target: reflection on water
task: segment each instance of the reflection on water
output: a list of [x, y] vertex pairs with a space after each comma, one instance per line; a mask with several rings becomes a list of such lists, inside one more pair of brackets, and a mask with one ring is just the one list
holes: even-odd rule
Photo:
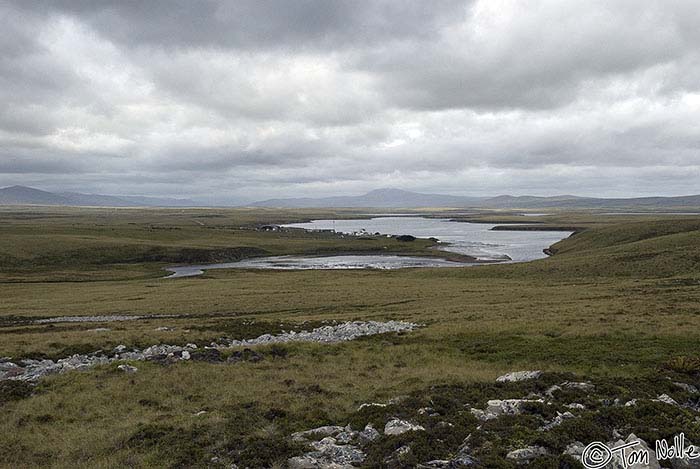
[[422, 238], [435, 237], [449, 245], [440, 248], [447, 251], [468, 255], [485, 260], [501, 260], [509, 258], [516, 263], [546, 257], [542, 250], [570, 235], [571, 231], [492, 231], [493, 224], [455, 222], [444, 219], [432, 219], [417, 217], [378, 217], [364, 220], [316, 220], [311, 222], [286, 225], [283, 226], [310, 229], [334, 229], [338, 232], [347, 233], [355, 233], [362, 232], [398, 235], [407, 234]]
[[[567, 231], [491, 231], [493, 224], [454, 222], [444, 219], [430, 219], [418, 217], [394, 216], [359, 220], [318, 220], [306, 223], [291, 224], [286, 227], [316, 230], [335, 230], [349, 235], [353, 233], [392, 235], [409, 234], [421, 238], [436, 237], [441, 243], [439, 249], [471, 256], [484, 261], [522, 262], [546, 257], [542, 250], [571, 234]], [[168, 278], [184, 277], [200, 275], [207, 269], [241, 268], [290, 270], [295, 269], [360, 269], [364, 268], [389, 269], [420, 267], [449, 267], [473, 265], [434, 258], [388, 255], [341, 255], [321, 257], [301, 256], [280, 256], [249, 259], [237, 262], [194, 266], [186, 266], [167, 268], [172, 274]]]
[[281, 256], [257, 258], [230, 263], [212, 264], [208, 265], [175, 267], [166, 269], [174, 273], [167, 278], [192, 276], [201, 275], [207, 269], [243, 268], [260, 269], [295, 270], [324, 269], [393, 269], [417, 267], [453, 267], [469, 265], [461, 262], [454, 262], [436, 258], [408, 256], [384, 255], [343, 255], [339, 256], [308, 257], [302, 256]]

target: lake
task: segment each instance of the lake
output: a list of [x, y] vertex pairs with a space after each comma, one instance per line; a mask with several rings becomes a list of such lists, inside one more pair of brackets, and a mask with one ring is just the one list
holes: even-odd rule
[[[483, 261], [524, 262], [546, 257], [542, 250], [570, 235], [571, 231], [492, 231], [494, 224], [471, 223], [410, 216], [382, 216], [369, 219], [337, 220], [316, 220], [309, 222], [284, 225], [284, 227], [317, 230], [334, 229], [338, 232], [349, 234], [358, 233], [379, 233], [383, 235], [397, 235], [408, 234], [422, 238], [435, 237], [441, 241], [438, 249], [471, 256]], [[170, 267], [168, 271], [173, 273], [167, 278], [173, 278], [200, 275], [207, 269], [243, 268], [288, 270], [297, 269], [360, 269], [364, 268], [387, 269], [418, 267], [458, 267], [472, 264], [425, 257], [388, 255], [342, 255], [321, 257], [301, 256], [280, 256], [256, 258], [227, 263]]]

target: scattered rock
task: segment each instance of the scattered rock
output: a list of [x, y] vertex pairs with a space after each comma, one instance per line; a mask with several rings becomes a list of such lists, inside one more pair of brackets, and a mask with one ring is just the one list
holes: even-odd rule
[[362, 410], [363, 408], [370, 407], [385, 407], [389, 404], [379, 403], [364, 403], [360, 405], [357, 410]]
[[668, 395], [666, 394], [662, 394], [656, 398], [658, 399], [654, 400], [656, 401], [664, 403], [678, 407], [680, 405], [675, 400]]
[[337, 435], [345, 430], [345, 428], [341, 426], [324, 426], [313, 429], [299, 432], [292, 434], [292, 439], [296, 441], [301, 441], [324, 438], [325, 437]]
[[572, 413], [567, 411], [568, 412], [561, 413], [557, 412], [557, 416], [549, 422], [542, 426], [539, 430], [542, 431], [548, 431], [562, 424], [566, 420], [576, 418]]
[[277, 335], [265, 334], [255, 339], [243, 340], [223, 340], [221, 346], [232, 347], [273, 344], [274, 343], [307, 342], [333, 343], [353, 340], [362, 336], [381, 334], [391, 332], [405, 332], [413, 330], [419, 326], [414, 323], [395, 321], [380, 322], [374, 321], [356, 321], [320, 327], [309, 331], [296, 332], [292, 331], [282, 333]]
[[519, 464], [528, 463], [534, 459], [538, 457], [547, 455], [548, 453], [546, 449], [542, 447], [538, 446], [529, 446], [524, 448], [514, 450], [510, 452], [506, 455], [506, 458], [514, 461]]
[[375, 440], [381, 436], [379, 432], [370, 424], [367, 424], [365, 427], [358, 435], [361, 443], [366, 444]]
[[387, 422], [384, 429], [384, 435], [399, 435], [405, 433], [409, 431], [421, 431], [426, 429], [422, 426], [413, 424], [407, 421], [394, 418]]
[[428, 462], [417, 465], [417, 469], [423, 469], [444, 468], [451, 468], [453, 463], [449, 460], [433, 460]]
[[620, 439], [616, 441], [607, 442], [607, 447], [612, 448], [637, 441], [640, 443], [632, 447], [627, 451], [638, 450], [646, 450], [649, 455], [649, 460], [648, 464], [639, 463], [630, 465], [623, 461], [621, 454], [618, 452], [613, 453], [613, 460], [605, 467], [613, 469], [660, 469], [661, 467], [656, 457], [654, 450], [650, 448], [644, 440], [640, 439], [633, 434], [630, 434], [624, 441]]
[[575, 441], [567, 446], [563, 453], [564, 455], [568, 455], [572, 457], [578, 461], [580, 461], [584, 450], [586, 446], [579, 441]]
[[395, 450], [391, 455], [385, 458], [384, 462], [387, 468], [392, 469], [398, 469], [402, 468], [409, 467], [406, 460], [412, 452], [412, 450], [409, 445], [404, 445]]
[[310, 452], [302, 456], [288, 459], [288, 466], [292, 468], [352, 468], [354, 464], [362, 463], [366, 457], [365, 453], [358, 448], [352, 445], [339, 445], [335, 439], [331, 437], [326, 437], [319, 441], [311, 444], [315, 451]]
[[[691, 458], [686, 455], [682, 458], [676, 458], [665, 461], [669, 463], [672, 469], [700, 469], [700, 458]], [[700, 447], [694, 446], [690, 441], [686, 440], [680, 444], [679, 447], [682, 445], [684, 449], [692, 447], [692, 455], [700, 454]], [[661, 456], [658, 453], [657, 458]]]
[[528, 403], [542, 403], [545, 401], [541, 399], [506, 399], [504, 400], [488, 400], [486, 409], [482, 410], [474, 408], [471, 409], [472, 414], [478, 419], [482, 421], [486, 421], [494, 419], [504, 415], [517, 415], [521, 413], [524, 405]]
[[138, 371], [138, 368], [135, 367], [127, 364], [122, 364], [117, 367], [118, 370], [128, 373], [134, 373]]
[[561, 388], [566, 388], [579, 390], [586, 391], [591, 391], [595, 390], [595, 385], [585, 382], [568, 382], [568, 381], [561, 384]]
[[[296, 332], [292, 331], [277, 335], [265, 334], [255, 339], [239, 340], [221, 339], [219, 343], [214, 343], [212, 348], [198, 349], [196, 344], [188, 344], [184, 347], [175, 345], [153, 345], [142, 351], [135, 349], [128, 351], [124, 345], [117, 346], [110, 357], [100, 353], [72, 356], [55, 361], [51, 360], [23, 360], [19, 363], [12, 363], [8, 358], [3, 364], [10, 364], [0, 370], [0, 380], [8, 379], [26, 381], [35, 381], [46, 375], [111, 363], [117, 361], [140, 361], [147, 360], [166, 365], [187, 358], [212, 362], [222, 361], [220, 350], [233, 347], [292, 342], [308, 342], [331, 343], [352, 340], [363, 336], [394, 332], [402, 332], [414, 330], [418, 325], [413, 323], [398, 321], [379, 322], [375, 321], [356, 321], [321, 327], [308, 331]], [[158, 316], [84, 316], [51, 318], [35, 321], [39, 323], [70, 322], [94, 322], [121, 321], [160, 317], [173, 317], [168, 315]], [[241, 352], [244, 359], [254, 362], [262, 359], [263, 355], [250, 349], [245, 349]]]
[[698, 388], [695, 386], [690, 384], [679, 382], [673, 382], [674, 385], [687, 392], [692, 394], [696, 394], [699, 393]]
[[512, 372], [499, 377], [496, 380], [496, 382], [504, 383], [505, 382], [516, 382], [533, 379], [537, 379], [542, 375], [542, 371], [537, 370], [535, 371], [522, 371]]

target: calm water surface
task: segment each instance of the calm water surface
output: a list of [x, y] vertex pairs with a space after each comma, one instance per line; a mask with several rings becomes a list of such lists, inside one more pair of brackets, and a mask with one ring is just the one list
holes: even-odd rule
[[[433, 219], [411, 216], [384, 216], [361, 220], [317, 220], [306, 223], [289, 224], [285, 227], [315, 230], [330, 229], [349, 234], [362, 232], [395, 235], [409, 234], [418, 237], [434, 237], [442, 241], [439, 249], [472, 256], [482, 260], [510, 262], [523, 262], [547, 257], [541, 250], [570, 235], [570, 231], [490, 231], [494, 224], [481, 224], [449, 221], [445, 219]], [[173, 267], [166, 269], [171, 272], [170, 278], [200, 275], [207, 269], [244, 268], [277, 269], [360, 269], [364, 268], [391, 269], [414, 267], [447, 267], [462, 266], [466, 264], [434, 258], [388, 255], [344, 255], [319, 257], [303, 256], [280, 256], [251, 259], [229, 263]]]
[[546, 257], [542, 250], [570, 235], [571, 231], [490, 231], [496, 224], [453, 222], [446, 219], [431, 219], [419, 217], [379, 217], [365, 220], [316, 220], [312, 222], [284, 225], [290, 227], [312, 229], [334, 229], [339, 232], [354, 233], [363, 230], [372, 234], [376, 233], [397, 235], [408, 234], [418, 237], [436, 237], [442, 242], [451, 244], [440, 248], [447, 251], [469, 255], [486, 260], [505, 260], [509, 257], [513, 262], [521, 262]]

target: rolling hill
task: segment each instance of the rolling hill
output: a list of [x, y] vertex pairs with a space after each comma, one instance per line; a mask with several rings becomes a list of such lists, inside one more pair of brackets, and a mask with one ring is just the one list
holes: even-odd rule
[[270, 199], [252, 204], [251, 206], [289, 208], [336, 208], [345, 207], [404, 208], [439, 207], [462, 208], [537, 209], [553, 208], [564, 209], [664, 209], [700, 208], [700, 195], [695, 195], [676, 197], [612, 198], [601, 198], [579, 197], [572, 195], [564, 195], [547, 197], [502, 195], [494, 197], [472, 197], [419, 193], [395, 189], [379, 189], [357, 196], [342, 196], [319, 198]]
[[55, 193], [24, 186], [15, 185], [10, 187], [0, 188], [0, 205], [46, 205], [69, 206], [101, 206], [124, 207], [156, 206], [161, 207], [174, 207], [197, 206], [196, 202], [186, 199], [161, 198], [134, 196], [121, 196], [67, 192], [63, 193]]

